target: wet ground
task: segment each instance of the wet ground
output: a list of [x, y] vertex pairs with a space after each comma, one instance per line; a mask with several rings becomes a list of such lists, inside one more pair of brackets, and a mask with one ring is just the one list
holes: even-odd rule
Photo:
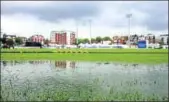
[[[2, 92], [2, 96], [5, 101], [5, 99], [12, 100], [31, 100], [26, 98], [20, 98], [16, 95], [15, 91], [20, 92], [22, 92], [25, 87], [29, 86], [28, 90], [37, 91], [45, 89], [49, 91], [48, 89], [54, 90], [57, 89], [60, 91], [67, 91], [71, 92], [70, 96], [74, 95], [72, 91], [79, 91], [79, 93], [89, 96], [92, 98], [98, 95], [95, 93], [101, 94], [106, 97], [113, 91], [114, 94], [119, 92], [126, 93], [131, 93], [135, 91], [139, 92], [145, 96], [150, 96], [157, 95], [162, 101], [164, 98], [168, 98], [168, 64], [159, 64], [153, 65], [139, 64], [135, 63], [133, 64], [125, 63], [101, 62], [97, 62], [63, 61], [52, 61], [46, 60], [48, 61], [1, 61], [1, 86], [5, 86], [3, 90], [6, 88], [14, 91], [11, 95], [9, 95], [10, 91], [8, 93], [4, 91]], [[83, 92], [84, 86], [82, 85], [87, 85], [85, 91], [89, 91], [92, 93], [84, 94]], [[82, 86], [83, 89], [77, 89], [79, 84], [79, 88]], [[32, 93], [23, 91], [25, 92], [20, 94], [28, 93]], [[78, 97], [75, 95], [74, 100]], [[92, 86], [92, 89], [88, 87]], [[81, 99], [85, 99], [82, 96]], [[72, 90], [72, 88], [75, 89], [76, 90]], [[126, 98], [121, 98], [124, 100]], [[101, 100], [106, 100], [105, 98]], [[7, 88], [8, 86], [11, 88]], [[43, 89], [42, 88], [43, 85]]]

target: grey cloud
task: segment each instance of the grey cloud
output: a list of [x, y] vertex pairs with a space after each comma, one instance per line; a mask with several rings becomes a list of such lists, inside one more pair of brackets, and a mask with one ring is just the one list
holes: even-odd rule
[[54, 3], [44, 6], [35, 7], [33, 6], [27, 6], [23, 7], [22, 5], [20, 6], [14, 6], [2, 5], [1, 14], [10, 14], [21, 13], [25, 13], [32, 14], [39, 17], [41, 19], [48, 21], [53, 22], [66, 19], [81, 19], [85, 17], [90, 17], [97, 16], [97, 15], [99, 12], [98, 6], [91, 3], [69, 3], [71, 4], [67, 3], [58, 4], [57, 2], [52, 2]]
[[[130, 3], [127, 1], [120, 4], [120, 5], [117, 3], [111, 2], [112, 8], [109, 9], [113, 11], [115, 10], [116, 11], [113, 16], [112, 19], [106, 20], [103, 22], [101, 22], [110, 27], [127, 27], [128, 25], [128, 18], [127, 20], [126, 15], [127, 13], [131, 13], [133, 14], [131, 20], [131, 27], [137, 26], [144, 27], [142, 26], [147, 27], [148, 30], [157, 31], [163, 30], [167, 30], [168, 28], [168, 5], [167, 1], [139, 1]], [[144, 19], [144, 15], [146, 15], [145, 17]], [[143, 16], [143, 20], [142, 17], [139, 16]], [[108, 16], [107, 14], [106, 16]]]
[[[145, 2], [141, 1], [139, 2], [131, 5], [127, 5], [121, 10], [128, 10], [133, 9], [144, 13], [148, 15], [148, 16], [145, 21], [139, 22], [139, 19], [136, 19], [132, 22], [136, 25], [146, 26], [149, 30], [153, 30], [156, 31], [160, 30], [164, 30], [168, 29], [168, 3], [163, 1], [153, 1]], [[133, 17], [134, 19], [134, 14]]]
[[[75, 20], [79, 19], [83, 19], [87, 17], [91, 17], [94, 18], [99, 16], [100, 15], [103, 8], [102, 8], [95, 2], [82, 2], [82, 1], [78, 3], [68, 2], [70, 3], [61, 3], [53, 2], [52, 4], [48, 4], [45, 6], [37, 6], [39, 7], [31, 6], [26, 6], [24, 7], [23, 5], [19, 6], [7, 5], [1, 5], [1, 14], [6, 14], [23, 13], [27, 13], [32, 14], [37, 16], [41, 19], [52, 22], [54, 22], [66, 19], [75, 19]], [[132, 21], [132, 26], [145, 26], [149, 29], [147, 30], [164, 30], [168, 29], [168, 2], [166, 1], [140, 1], [132, 3], [124, 2], [123, 3], [119, 5], [118, 3], [110, 2], [114, 8], [111, 9], [115, 9], [116, 8], [118, 12], [118, 16], [122, 16], [119, 18], [114, 20], [110, 21], [104, 22], [107, 26], [122, 27], [127, 26], [127, 20], [125, 16], [126, 13], [132, 9], [136, 11], [141, 12], [148, 15], [148, 16], [144, 21], [140, 20], [140, 18], [136, 16], [137, 14], [138, 13], [133, 13]], [[104, 5], [104, 3], [102, 3], [100, 4]], [[106, 15], [104, 16], [108, 16], [110, 15]]]

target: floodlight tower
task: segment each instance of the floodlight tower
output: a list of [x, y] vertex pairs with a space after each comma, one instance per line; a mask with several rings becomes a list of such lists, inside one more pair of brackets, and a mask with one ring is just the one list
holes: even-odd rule
[[90, 45], [91, 43], [91, 38], [92, 40], [91, 36], [92, 38], [91, 33], [91, 24], [92, 20], [90, 19], [89, 20], [90, 31]]
[[128, 38], [129, 48], [130, 46], [130, 19], [132, 16], [132, 14], [127, 14], [126, 16], [128, 19]]
[[76, 21], [76, 43], [78, 46], [78, 21]]

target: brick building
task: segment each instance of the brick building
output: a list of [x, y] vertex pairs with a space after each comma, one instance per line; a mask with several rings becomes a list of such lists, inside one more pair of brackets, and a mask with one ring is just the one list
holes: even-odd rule
[[45, 39], [44, 36], [40, 35], [34, 35], [30, 37], [29, 40], [29, 41], [34, 42], [39, 42], [43, 44]]
[[124, 44], [127, 42], [128, 38], [128, 36], [113, 36], [112, 41], [113, 43]]
[[148, 40], [149, 43], [155, 43], [155, 38], [156, 40], [155, 35], [151, 34], [147, 34], [146, 36], [145, 34], [145, 40]]
[[51, 43], [61, 45], [74, 45], [76, 41], [75, 32], [69, 31], [52, 31], [51, 34], [50, 39]]

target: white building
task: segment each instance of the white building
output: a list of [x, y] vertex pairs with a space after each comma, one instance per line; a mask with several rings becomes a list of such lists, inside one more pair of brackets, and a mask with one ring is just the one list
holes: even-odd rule
[[59, 31], [51, 31], [50, 38], [51, 43], [55, 43], [56, 41], [56, 33], [59, 33]]
[[103, 41], [103, 42], [104, 45], [108, 45], [112, 42], [110, 41]]

